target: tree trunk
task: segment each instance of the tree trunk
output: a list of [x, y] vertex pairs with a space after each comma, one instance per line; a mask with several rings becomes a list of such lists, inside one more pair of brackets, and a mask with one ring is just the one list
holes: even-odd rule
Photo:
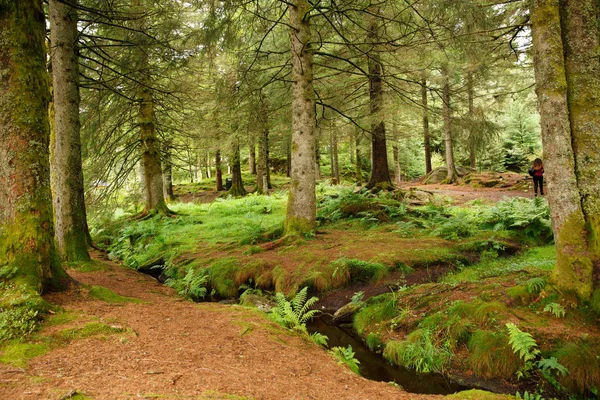
[[223, 191], [224, 189], [222, 177], [222, 167], [221, 154], [220, 150], [217, 150], [215, 154], [215, 171], [216, 191]]
[[335, 124], [332, 124], [331, 139], [332, 161], [332, 182], [336, 184], [340, 183], [339, 161], [338, 146], [338, 139]]
[[425, 159], [426, 173], [430, 173], [432, 171], [431, 150], [431, 146], [429, 126], [428, 94], [427, 91], [427, 81], [425, 76], [423, 76], [421, 82], [421, 92], [423, 112], [423, 125], [424, 147]]
[[320, 149], [320, 140], [322, 132], [322, 128], [318, 124], [316, 128], [315, 143], [315, 177], [316, 181], [320, 180], [321, 178], [320, 160], [321, 156]]
[[467, 76], [467, 84], [468, 106], [468, 112], [470, 124], [469, 123], [468, 133], [469, 153], [470, 167], [474, 169], [476, 168], [476, 139], [475, 135], [478, 133], [475, 130], [473, 125], [474, 121], [474, 97], [473, 76], [469, 73]]
[[261, 94], [260, 99], [260, 109], [258, 117], [259, 133], [258, 156], [259, 158], [257, 168], [257, 189], [258, 193], [266, 193], [269, 186], [269, 179], [268, 140], [269, 131], [268, 118], [268, 103], [266, 97]]
[[249, 168], [250, 174], [255, 175], [257, 174], [256, 155], [256, 149], [255, 138], [253, 135], [249, 135], [250, 144], [249, 145], [249, 160], [248, 158]]
[[575, 172], [575, 162], [571, 139], [571, 131], [567, 100], [567, 85], [564, 61], [558, 0], [533, 0], [530, 12], [532, 23], [532, 35], [534, 50], [534, 63], [538, 104], [540, 113], [545, 160], [545, 168], [548, 185], [547, 196], [551, 212], [551, 217], [556, 246], [556, 266], [552, 274], [552, 280], [563, 294], [572, 293], [583, 299], [589, 298], [593, 290], [592, 279], [593, 266], [588, 251], [584, 217]]
[[445, 156], [448, 173], [447, 174], [446, 183], [453, 183], [456, 181], [457, 177], [453, 156], [452, 132], [451, 127], [452, 122], [451, 119], [450, 96], [450, 88], [447, 67], [442, 67], [442, 75], [444, 79], [442, 92], [443, 110], [443, 126], [445, 146]]
[[81, 152], [79, 109], [78, 66], [77, 43], [77, 14], [75, 9], [56, 0], [49, 0], [49, 15], [51, 27], [51, 55], [54, 101], [54, 129], [51, 133], [51, 175], [55, 224], [55, 234], [57, 250], [61, 258], [67, 261], [86, 261], [90, 259], [88, 252], [88, 227], [87, 227]]
[[315, 148], [314, 132], [315, 127], [312, 53], [309, 42], [311, 35], [308, 13], [310, 12], [311, 6], [308, 0], [293, 0], [289, 11], [292, 63], [292, 115], [291, 166], [291, 180], [285, 225], [285, 234], [294, 236], [312, 232], [316, 229], [316, 204], [314, 160]]
[[565, 64], [568, 87], [568, 104], [570, 116], [572, 141], [574, 150], [577, 182], [587, 228], [589, 232], [589, 249], [592, 253], [596, 270], [596, 279], [600, 279], [597, 273], [600, 268], [600, 175], [598, 171], [600, 164], [600, 152], [597, 147], [600, 142], [600, 63], [598, 56], [599, 33], [597, 24], [600, 5], [595, 0], [560, 0], [565, 52]]
[[400, 161], [399, 142], [399, 136], [397, 130], [397, 125], [393, 123], [393, 146], [392, 144], [393, 152], [393, 157], [394, 167], [395, 179], [396, 185], [402, 185], [402, 177]]
[[362, 132], [357, 128], [355, 135], [356, 160], [355, 171], [355, 177], [357, 185], [361, 186], [363, 181], [362, 172], [362, 156], [360, 147], [361, 137]]
[[[383, 67], [380, 60], [379, 48], [380, 34], [379, 20], [372, 15], [368, 31], [368, 40], [372, 45], [372, 51], [368, 53], [369, 60], [368, 60], [370, 108], [372, 146], [372, 167], [370, 180], [365, 187], [372, 189], [376, 188], [383, 189], [388, 189], [392, 187], [389, 171], [387, 153], [386, 135], [382, 112], [383, 104], [383, 90], [382, 79]], [[378, 9], [374, 14], [375, 15], [379, 13]]]
[[[152, 78], [150, 69], [147, 36], [143, 33], [146, 23], [146, 17], [140, 17], [135, 23], [140, 33], [137, 34], [137, 54], [139, 65], [139, 77], [138, 100], [139, 104], [138, 121], [140, 128], [140, 136], [142, 155], [142, 163], [144, 175], [145, 203], [143, 214], [157, 213], [162, 214], [172, 214], [166, 204], [163, 193], [163, 181], [158, 139], [156, 131], [154, 108], [154, 100], [152, 90]], [[144, 5], [142, 0], [134, 0], [134, 9], [139, 15], [144, 16]]]
[[23, 283], [40, 292], [56, 286], [59, 278], [66, 276], [60, 264], [55, 247], [49, 164], [49, 133], [48, 114], [49, 92], [45, 48], [45, 21], [41, 0], [3, 1], [0, 11], [0, 91], [0, 181], [0, 264], [3, 270], [3, 279], [10, 279]]
[[172, 162], [170, 142], [163, 145], [164, 168], [163, 169], [163, 181], [164, 197], [170, 201], [174, 200], [173, 182], [172, 175]]
[[241, 169], [241, 164], [240, 149], [239, 140], [234, 137], [232, 147], [232, 158], [231, 173], [232, 185], [228, 193], [234, 197], [241, 197], [246, 195], [247, 193], [244, 187], [242, 178]]

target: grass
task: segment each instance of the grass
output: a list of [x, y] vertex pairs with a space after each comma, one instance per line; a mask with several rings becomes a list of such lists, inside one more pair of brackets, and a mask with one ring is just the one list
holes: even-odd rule
[[89, 290], [89, 294], [90, 296], [107, 303], [116, 304], [121, 304], [130, 302], [133, 303], [143, 303], [143, 300], [136, 298], [124, 296], [119, 295], [107, 288], [100, 286], [92, 286]]
[[80, 272], [100, 272], [107, 271], [108, 267], [103, 263], [99, 261], [93, 260], [88, 261], [67, 262], [67, 266]]
[[1, 353], [0, 360], [1, 363], [10, 365], [21, 368], [26, 368], [30, 359], [43, 355], [51, 350], [51, 346], [47, 343], [31, 343], [21, 342], [20, 340], [16, 340], [7, 343], [7, 344], [0, 348]]

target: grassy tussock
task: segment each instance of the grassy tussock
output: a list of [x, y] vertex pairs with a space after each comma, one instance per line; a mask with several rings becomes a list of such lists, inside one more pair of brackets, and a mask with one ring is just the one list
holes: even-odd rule
[[479, 330], [473, 333], [468, 343], [468, 347], [470, 351], [469, 364], [475, 373], [479, 375], [490, 377], [510, 378], [524, 365], [518, 355], [514, 353], [508, 341], [508, 337], [504, 331], [495, 332]]
[[593, 387], [600, 388], [600, 360], [598, 357], [600, 350], [600, 346], [591, 344], [585, 340], [581, 340], [575, 342], [569, 343], [558, 349], [554, 354], [558, 361], [568, 369], [570, 373], [564, 377], [559, 378], [559, 381], [569, 389], [581, 394], [584, 394]]

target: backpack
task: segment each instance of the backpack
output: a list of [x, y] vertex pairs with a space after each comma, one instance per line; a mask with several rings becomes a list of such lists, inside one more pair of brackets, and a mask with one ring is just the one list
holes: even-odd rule
[[529, 175], [532, 177], [534, 176], [534, 172], [535, 172], [534, 168], [530, 168], [528, 171]]

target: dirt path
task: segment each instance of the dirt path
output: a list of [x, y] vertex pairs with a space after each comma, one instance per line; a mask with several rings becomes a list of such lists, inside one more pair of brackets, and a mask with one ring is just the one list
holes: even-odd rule
[[[362, 399], [433, 399], [441, 396], [407, 394], [390, 385], [367, 380], [338, 365], [325, 350], [285, 331], [273, 323], [267, 321], [258, 312], [247, 308], [210, 303], [196, 304], [178, 298], [169, 288], [162, 286], [152, 278], [103, 260], [108, 270], [85, 273], [69, 269], [69, 274], [82, 285], [64, 292], [45, 295], [48, 301], [80, 316], [74, 324], [82, 325], [83, 321], [96, 320], [114, 327], [128, 328], [128, 332], [97, 338], [80, 339], [31, 360], [28, 368], [22, 369], [0, 364], [0, 399], [66, 399], [78, 392], [94, 399], [138, 399], [142, 398], [181, 399]], [[110, 304], [90, 297], [86, 285], [101, 285], [121, 295], [143, 299], [143, 303]], [[46, 334], [57, 327], [46, 327], [41, 333]]]

